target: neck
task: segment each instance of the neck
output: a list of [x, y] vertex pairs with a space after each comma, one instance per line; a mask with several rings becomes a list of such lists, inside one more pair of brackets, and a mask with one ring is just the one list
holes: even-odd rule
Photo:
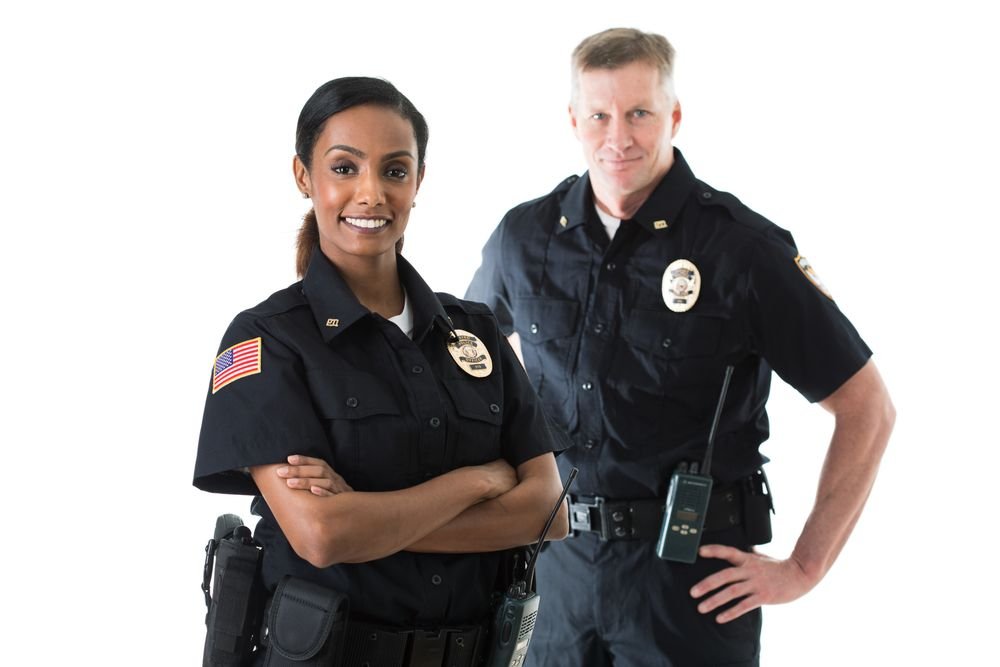
[[360, 257], [354, 256], [330, 258], [337, 268], [345, 282], [358, 300], [365, 308], [386, 318], [397, 316], [402, 312], [404, 304], [404, 293], [400, 282], [396, 260], [396, 253], [394, 251], [375, 257]]

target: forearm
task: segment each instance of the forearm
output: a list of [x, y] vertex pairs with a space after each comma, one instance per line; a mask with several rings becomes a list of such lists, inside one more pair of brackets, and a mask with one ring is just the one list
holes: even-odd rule
[[376, 493], [347, 491], [326, 498], [303, 494], [296, 496], [294, 505], [273, 502], [262, 482], [269, 484], [284, 484], [272, 471], [253, 472], [259, 485], [294, 550], [303, 558], [319, 568], [342, 562], [364, 562], [384, 557], [399, 551], [443, 526], [471, 506], [489, 496], [489, 487], [480, 471], [474, 468], [460, 468], [413, 487], [397, 491]]
[[867, 401], [835, 411], [836, 423], [830, 446], [821, 472], [815, 503], [791, 556], [810, 580], [817, 583], [827, 573], [846, 543], [859, 518], [873, 486], [894, 422], [894, 409], [878, 378], [878, 392], [866, 394]]
[[[444, 553], [484, 552], [501, 550], [533, 543], [539, 536], [559, 494], [560, 488], [556, 487], [554, 496], [551, 482], [538, 478], [531, 478], [520, 482], [515, 488], [503, 495], [488, 501], [472, 506], [444, 525], [407, 547], [410, 551]], [[563, 539], [568, 531], [568, 513], [564, 502], [553, 522], [548, 539]]]

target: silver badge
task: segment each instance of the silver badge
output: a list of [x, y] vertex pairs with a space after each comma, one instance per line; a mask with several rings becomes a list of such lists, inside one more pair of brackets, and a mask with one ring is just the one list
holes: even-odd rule
[[667, 308], [673, 312], [680, 313], [690, 310], [696, 303], [700, 293], [701, 277], [698, 269], [691, 261], [684, 259], [678, 259], [668, 265], [663, 275], [662, 282], [662, 297]]

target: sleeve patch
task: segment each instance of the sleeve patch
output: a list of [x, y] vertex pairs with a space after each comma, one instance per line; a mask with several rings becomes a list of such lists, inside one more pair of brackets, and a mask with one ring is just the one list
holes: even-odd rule
[[830, 299], [833, 300], [832, 295], [822, 282], [808, 260], [803, 255], [797, 255], [794, 260], [796, 265], [806, 278], [821, 292]]
[[213, 372], [212, 393], [216, 393], [223, 387], [241, 378], [260, 373], [262, 369], [261, 358], [261, 337], [242, 342], [228, 348], [218, 355], [215, 361]]

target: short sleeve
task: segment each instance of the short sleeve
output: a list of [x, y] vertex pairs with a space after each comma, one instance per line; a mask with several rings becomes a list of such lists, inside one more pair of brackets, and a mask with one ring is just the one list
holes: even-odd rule
[[499, 340], [501, 362], [504, 381], [504, 414], [501, 438], [501, 448], [504, 458], [514, 467], [545, 453], [557, 453], [569, 447], [569, 436], [549, 419], [543, 409], [532, 385], [510, 345], [504, 337], [500, 335]]
[[483, 248], [481, 265], [477, 270], [466, 292], [465, 299], [485, 303], [494, 313], [502, 333], [506, 336], [513, 334], [514, 326], [510, 299], [505, 282], [503, 270], [503, 238], [505, 225], [502, 221], [494, 231]]
[[747, 286], [749, 330], [753, 345], [783, 380], [794, 387], [811, 402], [823, 400], [837, 389], [866, 363], [872, 353], [852, 324], [840, 310], [804, 259], [799, 255], [791, 235], [784, 230], [776, 229], [764, 235], [754, 249], [748, 272]]
[[[248, 474], [241, 472], [245, 467], [283, 462], [291, 453], [322, 457], [329, 454], [327, 438], [313, 406], [299, 355], [270, 330], [266, 323], [246, 315], [239, 315], [225, 334], [213, 371], [204, 411], [194, 475], [194, 485], [202, 490], [226, 493], [256, 494], [257, 490]], [[252, 363], [233, 374], [223, 375], [233, 362], [232, 351], [255, 345], [259, 341], [259, 357], [254, 368]]]

